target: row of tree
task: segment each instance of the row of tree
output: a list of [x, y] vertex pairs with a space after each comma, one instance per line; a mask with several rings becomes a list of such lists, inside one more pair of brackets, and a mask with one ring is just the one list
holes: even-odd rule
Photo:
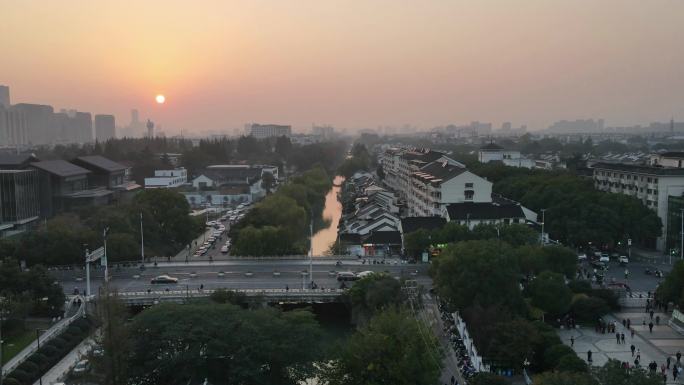
[[29, 265], [44, 264], [48, 266], [83, 263], [85, 248], [95, 249], [103, 244], [104, 229], [108, 228], [107, 245], [109, 262], [139, 260], [141, 252], [140, 229], [142, 215], [145, 256], [169, 256], [174, 255], [187, 246], [204, 228], [203, 218], [196, 219], [189, 216], [190, 207], [183, 195], [168, 189], [143, 190], [137, 194], [130, 203], [123, 203], [116, 206], [93, 206], [84, 208], [77, 211], [56, 216], [37, 229], [15, 238], [0, 240], [0, 255], [14, 257], [25, 262]]
[[289, 182], [256, 204], [238, 224], [231, 228], [231, 236], [233, 240], [233, 254], [257, 256], [268, 255], [285, 255], [306, 254], [308, 247], [309, 222], [314, 218], [320, 218], [325, 202], [325, 196], [331, 185], [331, 179], [325, 169], [320, 167], [315, 167], [299, 176], [291, 178]]

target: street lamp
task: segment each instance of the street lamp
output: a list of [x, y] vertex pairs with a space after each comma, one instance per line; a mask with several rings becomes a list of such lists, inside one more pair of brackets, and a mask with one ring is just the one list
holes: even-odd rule
[[541, 209], [542, 215], [542, 223], [541, 234], [541, 246], [544, 246], [545, 242], [544, 237], [545, 239], [545, 233], [544, 229], [545, 223], [545, 213], [546, 209]]
[[[38, 329], [37, 327], [36, 331], [37, 343], [37, 351], [40, 350], [40, 333], [43, 332], [47, 331], [47, 329]], [[42, 373], [39, 378], [39, 384], [42, 385]]]

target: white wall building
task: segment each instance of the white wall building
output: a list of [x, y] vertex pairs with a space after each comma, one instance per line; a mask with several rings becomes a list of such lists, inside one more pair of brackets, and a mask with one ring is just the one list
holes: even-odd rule
[[490, 143], [481, 147], [478, 153], [478, 161], [481, 163], [488, 163], [494, 161], [498, 161], [507, 166], [513, 167], [534, 168], [535, 164], [534, 160], [523, 157], [519, 151], [511, 150], [506, 150], [502, 147], [493, 143]]
[[165, 170], [155, 170], [155, 177], [145, 178], [145, 189], [162, 188], [174, 188], [179, 187], [187, 183], [187, 170], [184, 168], [177, 168], [179, 169]]
[[411, 186], [408, 202], [408, 216], [438, 216], [443, 214], [442, 210], [447, 204], [466, 202], [491, 202], [492, 183], [472, 173], [464, 168], [444, 162], [435, 162], [411, 174], [410, 178]]
[[290, 137], [292, 134], [290, 125], [262, 124], [252, 123], [245, 126], [246, 135], [256, 137], [254, 138], [260, 139], [283, 136]]
[[443, 153], [427, 149], [417, 149], [391, 148], [385, 151], [382, 160], [382, 165], [385, 176], [385, 184], [396, 192], [402, 198], [408, 200], [411, 188], [411, 174], [418, 171], [434, 162], [447, 163], [456, 167], [465, 168], [464, 165], [450, 158]]
[[593, 167], [593, 176], [595, 188], [602, 191], [637, 197], [645, 205], [655, 211], [662, 222], [663, 226], [662, 236], [656, 240], [656, 249], [661, 251], [666, 249], [666, 244], [668, 205], [668, 197], [672, 195], [681, 196], [684, 192], [684, 169], [637, 165], [604, 163], [595, 163]]

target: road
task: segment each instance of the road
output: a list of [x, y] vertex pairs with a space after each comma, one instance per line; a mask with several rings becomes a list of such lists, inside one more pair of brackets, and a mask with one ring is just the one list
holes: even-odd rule
[[[256, 289], [301, 288], [309, 283], [308, 272], [310, 263], [306, 260], [230, 260], [211, 263], [203, 262], [184, 263], [180, 262], [160, 263], [155, 267], [149, 267], [142, 271], [137, 268], [110, 269], [111, 285], [121, 291], [143, 291], [149, 289], [181, 288], [198, 289], [202, 284], [205, 289], [223, 288], [232, 289]], [[369, 265], [356, 260], [343, 261], [341, 266], [336, 266], [336, 260], [313, 260], [313, 281], [321, 288], [339, 288], [340, 284], [336, 277], [336, 272], [347, 271], [357, 272], [366, 271], [386, 272], [394, 277], [415, 279], [423, 285], [431, 285], [431, 281], [427, 274], [427, 265], [394, 263]], [[53, 272], [57, 281], [61, 283], [66, 293], [71, 294], [76, 288], [82, 293], [85, 287], [84, 274], [81, 270]], [[150, 284], [150, 279], [163, 273], [179, 279], [178, 284]], [[102, 283], [101, 274], [94, 274], [91, 283], [93, 294]]]
[[[606, 272], [606, 283], [611, 282], [611, 278], [614, 278], [616, 282], [624, 282], [629, 285], [633, 292], [653, 292], [658, 284], [662, 281], [662, 278], [657, 278], [653, 275], [648, 275], [644, 273], [647, 268], [652, 271], [658, 269], [667, 274], [672, 268], [665, 259], [654, 263], [642, 262], [632, 262], [626, 267], [629, 272], [629, 276], [626, 281], [624, 275], [625, 267], [621, 266], [615, 261], [611, 261]], [[584, 263], [580, 266], [591, 270], [592, 268], [588, 264]]]

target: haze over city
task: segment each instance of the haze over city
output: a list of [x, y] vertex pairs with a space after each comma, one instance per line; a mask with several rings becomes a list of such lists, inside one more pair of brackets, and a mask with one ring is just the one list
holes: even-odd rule
[[[294, 130], [303, 130], [315, 123], [353, 129], [408, 124], [423, 128], [475, 120], [529, 125], [530, 130], [542, 129], [558, 119], [603, 118], [610, 125], [646, 124], [679, 116], [684, 99], [683, 50], [678, 48], [684, 40], [684, 1], [587, 0], [534, 0], [519, 2], [504, 0], [453, 1], [375, 1], [371, 2], [315, 1], [205, 1], [193, 4], [177, 1], [74, 2], [4, 1], [2, 5], [0, 83], [12, 86], [12, 103], [36, 103], [116, 115], [118, 125], [128, 123], [132, 107], [161, 124], [169, 134], [237, 129], [249, 122], [269, 122], [293, 125]], [[164, 104], [155, 103], [157, 93], [167, 96]]]

